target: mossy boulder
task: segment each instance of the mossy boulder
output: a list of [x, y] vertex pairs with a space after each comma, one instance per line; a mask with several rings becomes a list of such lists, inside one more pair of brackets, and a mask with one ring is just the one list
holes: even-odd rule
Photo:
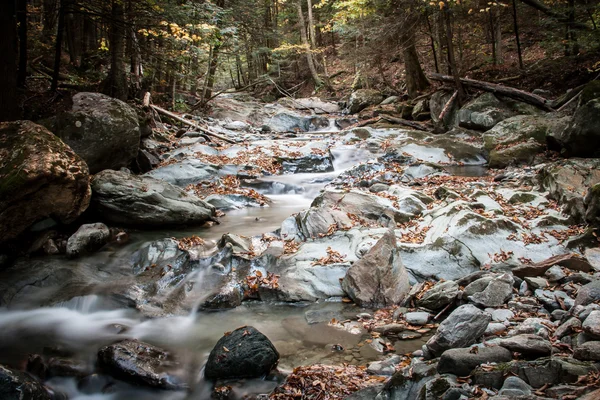
[[355, 114], [372, 105], [378, 105], [384, 100], [384, 96], [379, 92], [375, 90], [371, 89], [359, 89], [352, 93], [349, 99], [348, 104], [348, 110], [350, 114]]
[[91, 193], [89, 185], [89, 172], [86, 163], [67, 145], [45, 128], [30, 121], [17, 121], [13, 122], [0, 123], [0, 227], [0, 243], [17, 237], [33, 224], [47, 218], [52, 218], [59, 222], [66, 223], [72, 222], [88, 207]]
[[500, 122], [510, 117], [516, 115], [508, 107], [491, 93], [484, 93], [460, 109], [458, 113], [459, 126], [470, 129], [486, 131], [492, 128]]
[[117, 169], [128, 166], [131, 161], [135, 159], [138, 153], [140, 138], [140, 129], [137, 115], [135, 109], [121, 101], [99, 93], [92, 93], [82, 92], [73, 96], [73, 106], [71, 110], [40, 122], [66, 143], [80, 156], [85, 160], [89, 167], [91, 173], [96, 173], [106, 169]]

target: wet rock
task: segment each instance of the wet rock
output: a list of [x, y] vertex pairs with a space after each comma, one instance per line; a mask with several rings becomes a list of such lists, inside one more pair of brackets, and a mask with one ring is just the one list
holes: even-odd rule
[[174, 390], [186, 389], [187, 385], [174, 374], [180, 366], [168, 352], [152, 345], [134, 340], [126, 340], [115, 344], [104, 347], [98, 352], [98, 361], [100, 368], [116, 378], [138, 385], [161, 389]]
[[327, 151], [325, 154], [308, 154], [304, 156], [292, 158], [293, 157], [277, 157], [277, 160], [281, 163], [282, 169], [284, 173], [315, 173], [330, 172], [334, 170], [333, 163], [333, 158], [330, 152]]
[[99, 93], [92, 93], [80, 92], [73, 96], [73, 109], [41, 122], [65, 142], [80, 156], [84, 159], [93, 174], [106, 169], [117, 169], [128, 166], [130, 162], [137, 157], [140, 138], [140, 131], [138, 119], [135, 109], [121, 101]]
[[545, 272], [545, 276], [547, 277], [550, 282], [558, 282], [565, 278], [567, 276], [566, 275], [560, 266], [556, 265], [550, 268]]
[[600, 341], [589, 341], [584, 343], [577, 346], [574, 350], [573, 358], [586, 361], [596, 361], [596, 362], [600, 361]]
[[276, 365], [279, 358], [279, 354], [269, 339], [253, 327], [248, 326], [237, 329], [229, 334], [222, 337], [217, 343], [210, 354], [205, 369], [205, 377], [210, 380], [223, 379], [258, 378], [267, 375]]
[[417, 300], [417, 305], [431, 310], [438, 310], [444, 307], [454, 301], [458, 294], [459, 286], [453, 281], [445, 281], [437, 284], [427, 291], [421, 299]]
[[410, 287], [408, 274], [402, 262], [396, 242], [396, 236], [391, 229], [359, 260], [353, 264], [342, 281], [342, 288], [355, 303], [364, 307], [384, 307], [399, 304], [409, 292]]
[[532, 392], [532, 388], [524, 381], [518, 377], [514, 376], [509, 376], [504, 382], [503, 386], [499, 392], [499, 395], [504, 396], [519, 396], [530, 395]]
[[175, 185], [184, 187], [190, 184], [196, 184], [201, 181], [214, 179], [220, 175], [217, 167], [208, 165], [200, 160], [194, 159], [185, 159], [183, 161], [168, 165], [163, 166], [151, 171], [144, 176], [146, 176], [158, 179]]
[[17, 121], [0, 123], [0, 189], [0, 243], [9, 240], [14, 239], [32, 225], [51, 216], [57, 221], [67, 223], [74, 221], [88, 206], [90, 199], [89, 177], [87, 165], [73, 150], [45, 128], [30, 121]]
[[570, 121], [569, 126], [560, 133], [553, 136], [553, 142], [551, 143], [555, 149], [560, 149], [562, 155], [566, 157], [595, 157], [600, 156], [597, 146], [590, 144], [596, 144], [600, 142], [600, 99], [595, 99], [584, 104], [580, 105]]
[[587, 317], [583, 323], [582, 327], [584, 332], [593, 338], [600, 339], [600, 311], [596, 310], [591, 312]]
[[7, 400], [51, 400], [52, 398], [50, 394], [42, 384], [27, 374], [22, 372], [16, 371], [0, 365], [0, 398]]
[[424, 387], [420, 394], [419, 399], [428, 400], [436, 400], [443, 399], [446, 392], [457, 385], [456, 377], [452, 375], [443, 375], [441, 376], [437, 376], [425, 383]]
[[427, 324], [432, 316], [432, 315], [426, 312], [409, 312], [404, 315], [406, 322], [411, 325], [417, 326], [421, 326]]
[[459, 376], [468, 376], [478, 366], [482, 364], [508, 362], [512, 360], [512, 355], [510, 351], [500, 346], [491, 346], [487, 347], [459, 348], [446, 350], [441, 356], [438, 364], [437, 369], [440, 374], [449, 373]]
[[232, 280], [226, 281], [224, 283], [216, 292], [208, 295], [206, 300], [200, 305], [200, 309], [205, 311], [222, 310], [235, 308], [241, 305], [243, 297], [242, 289], [233, 278]]
[[548, 286], [548, 282], [546, 279], [539, 277], [526, 277], [525, 280], [530, 288], [533, 290], [538, 289], [544, 289]]
[[384, 96], [379, 92], [375, 90], [369, 89], [359, 89], [351, 94], [348, 103], [348, 109], [350, 114], [355, 114], [372, 105], [378, 105], [384, 100]]
[[111, 234], [109, 229], [105, 224], [99, 223], [93, 224], [84, 224], [68, 239], [66, 251], [67, 257], [71, 258], [75, 258], [86, 253], [96, 251], [106, 244], [110, 240]]
[[491, 280], [484, 291], [476, 293], [470, 297], [469, 300], [483, 307], [499, 307], [505, 304], [507, 300], [511, 297], [514, 280], [511, 274], [504, 274]]
[[532, 334], [523, 334], [505, 338], [495, 341], [499, 345], [506, 348], [511, 351], [522, 353], [526, 357], [532, 357], [534, 358], [546, 356], [550, 354], [552, 350], [552, 346], [548, 340], [546, 340], [539, 336]]
[[433, 123], [439, 130], [446, 131], [454, 126], [458, 124], [457, 102], [454, 102], [450, 110], [446, 114], [443, 121], [439, 121], [439, 116], [447, 103], [453, 95], [453, 92], [441, 91], [436, 91], [431, 97], [429, 103], [430, 110]]
[[123, 172], [107, 170], [96, 175], [92, 181], [93, 199], [94, 210], [104, 219], [113, 223], [129, 225], [150, 227], [199, 224], [209, 220], [213, 220], [215, 215], [215, 208], [207, 203], [177, 187], [165, 182], [153, 178], [136, 176]]
[[293, 132], [300, 131], [305, 132], [309, 130], [310, 121], [309, 119], [297, 114], [289, 112], [279, 112], [271, 118], [267, 124], [271, 129], [272, 131], [277, 132], [283, 133], [288, 132]]
[[472, 305], [463, 305], [452, 312], [440, 325], [435, 335], [427, 342], [425, 346], [429, 352], [435, 356], [439, 356], [446, 350], [452, 348], [461, 348], [469, 346], [475, 343], [478, 338], [483, 335], [491, 319], [490, 315], [480, 310], [476, 307]]
[[160, 164], [160, 160], [154, 155], [148, 151], [140, 149], [137, 156], [136, 160], [137, 166], [140, 172], [145, 173], [150, 171], [155, 168]]
[[335, 121], [335, 126], [342, 130], [347, 128], [359, 122], [356, 118], [337, 118]]
[[395, 355], [383, 361], [372, 362], [368, 365], [367, 370], [370, 374], [378, 375], [389, 376], [393, 375], [396, 371], [395, 366], [401, 362], [402, 357]]

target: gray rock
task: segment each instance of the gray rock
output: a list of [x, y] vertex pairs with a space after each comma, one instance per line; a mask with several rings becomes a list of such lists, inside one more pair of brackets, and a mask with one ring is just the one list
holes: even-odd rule
[[544, 304], [545, 308], [549, 310], [550, 312], [556, 309], [563, 309], [558, 299], [562, 300], [562, 301], [568, 311], [574, 304], [574, 300], [566, 293], [562, 291], [552, 291], [548, 290], [536, 289], [534, 293], [535, 297], [542, 303]]
[[471, 346], [485, 331], [491, 319], [490, 315], [480, 310], [476, 307], [472, 305], [463, 305], [452, 312], [440, 325], [435, 335], [429, 339], [425, 346], [429, 352], [436, 356], [440, 356], [446, 349]]
[[548, 282], [546, 279], [539, 277], [525, 277], [525, 280], [530, 288], [533, 290], [538, 289], [544, 289], [548, 286]]
[[219, 171], [215, 166], [208, 165], [200, 160], [194, 159], [185, 159], [183, 161], [163, 166], [148, 172], [145, 176], [162, 180], [171, 184], [184, 187], [191, 184], [195, 184], [202, 181], [214, 179], [219, 176]]
[[579, 106], [572, 119], [568, 127], [560, 134], [553, 136], [553, 145], [561, 149], [561, 153], [566, 157], [598, 157], [600, 153], [597, 146], [590, 144], [597, 144], [600, 140], [600, 99], [595, 99]]
[[545, 272], [545, 276], [547, 277], [550, 282], [558, 282], [565, 278], [567, 276], [566, 275], [560, 266], [556, 265], [554, 266], [553, 266]]
[[489, 324], [488, 325], [484, 334], [487, 336], [499, 335], [507, 331], [507, 326], [503, 323], [497, 322], [493, 322]]
[[485, 307], [499, 307], [505, 304], [507, 300], [511, 297], [514, 280], [511, 274], [507, 273], [493, 279], [488, 285], [484, 291], [476, 293], [468, 299], [478, 305]]
[[587, 317], [583, 323], [582, 327], [584, 332], [590, 336], [594, 338], [600, 339], [600, 311], [596, 310], [590, 313]]
[[573, 358], [586, 361], [600, 361], [600, 341], [589, 341], [577, 346], [574, 350]]
[[469, 129], [473, 129], [482, 131], [486, 131], [492, 128], [498, 123], [514, 115], [514, 113], [491, 93], [484, 93], [461, 108], [458, 112], [459, 126]]
[[215, 210], [213, 206], [186, 192], [180, 188], [154, 178], [135, 176], [122, 172], [107, 170], [96, 175], [92, 181], [93, 199], [93, 208], [104, 220], [120, 224], [150, 227], [199, 224], [215, 218]]
[[441, 356], [438, 364], [437, 369], [440, 374], [450, 373], [459, 376], [468, 376], [478, 366], [482, 364], [508, 362], [512, 360], [512, 355], [510, 351], [500, 346], [491, 346], [487, 347], [459, 348], [446, 350]]
[[475, 280], [467, 285], [464, 290], [464, 296], [468, 297], [473, 295], [476, 293], [484, 291], [488, 285], [494, 278], [494, 276], [490, 275]]
[[575, 300], [575, 306], [580, 305], [585, 306], [594, 302], [600, 301], [600, 280], [595, 280], [583, 286], [578, 292], [577, 296]]
[[421, 299], [417, 300], [417, 305], [431, 310], [438, 310], [446, 306], [455, 300], [458, 294], [459, 287], [457, 283], [453, 281], [447, 281], [438, 283], [426, 292], [424, 296]]
[[297, 114], [289, 112], [280, 112], [275, 115], [271, 118], [267, 124], [271, 129], [272, 131], [284, 133], [285, 132], [293, 132], [300, 131], [305, 132], [309, 130], [310, 121], [309, 119]]
[[342, 281], [342, 288], [356, 304], [366, 307], [384, 307], [399, 304], [410, 291], [408, 274], [402, 263], [397, 245], [394, 231], [390, 230], [359, 260], [353, 264]]
[[54, 398], [45, 388], [43, 385], [31, 376], [25, 373], [7, 368], [7, 367], [0, 365], [0, 398], [7, 400], [50, 400]]
[[398, 102], [399, 98], [398, 96], [390, 96], [388, 97], [379, 104], [381, 105], [386, 105]]
[[378, 375], [389, 376], [393, 375], [396, 371], [395, 366], [400, 363], [402, 359], [399, 355], [395, 355], [383, 361], [372, 362], [368, 365], [367, 370], [370, 374]]
[[231, 121], [233, 122], [229, 122], [222, 126], [226, 129], [238, 131], [245, 130], [249, 128], [249, 126], [246, 122], [242, 121]]
[[138, 153], [140, 138], [140, 130], [137, 113], [133, 108], [124, 102], [99, 93], [92, 93], [80, 92], [73, 96], [73, 109], [41, 122], [65, 142], [80, 156], [85, 160], [91, 173], [96, 173], [106, 169], [116, 169], [128, 166], [131, 161], [135, 159]]
[[359, 89], [351, 94], [348, 103], [348, 109], [350, 114], [355, 114], [372, 105], [378, 105], [384, 100], [384, 96], [379, 92], [375, 90], [369, 89]]
[[586, 205], [585, 219], [587, 222], [596, 226], [600, 226], [600, 184], [596, 184], [589, 189], [583, 203]]
[[187, 384], [181, 379], [182, 375], [177, 376], [183, 371], [177, 369], [181, 368], [171, 354], [155, 346], [134, 340], [127, 340], [104, 347], [98, 353], [98, 363], [101, 369], [112, 376], [135, 384], [159, 389], [178, 390], [187, 388]]
[[0, 243], [16, 238], [34, 224], [51, 216], [56, 222], [71, 223], [86, 210], [90, 200], [89, 176], [87, 164], [69, 147], [44, 127], [29, 121], [0, 122], [0, 197]]
[[279, 359], [279, 354], [269, 339], [259, 331], [252, 327], [246, 326], [237, 329], [229, 334], [222, 337], [217, 343], [210, 354], [205, 369], [205, 375], [207, 379], [212, 380], [226, 379], [257, 378], [267, 375], [276, 365]]
[[496, 309], [491, 312], [492, 318], [493, 321], [502, 322], [507, 321], [513, 318], [514, 314], [511, 310], [507, 309]]
[[585, 256], [587, 260], [590, 264], [593, 270], [598, 271], [600, 271], [600, 247], [598, 248], [590, 248], [585, 250]]
[[532, 334], [523, 334], [501, 339], [496, 342], [497, 344], [510, 350], [511, 351], [522, 353], [525, 357], [533, 357], [535, 358], [550, 355], [552, 350], [552, 346], [549, 341], [539, 336]]
[[564, 323], [555, 330], [555, 336], [559, 339], [576, 332], [582, 327], [581, 321], [577, 318], [571, 317]]
[[75, 258], [88, 252], [93, 252], [99, 249], [109, 241], [111, 235], [109, 229], [105, 224], [99, 223], [93, 224], [83, 224], [68, 240], [66, 250], [67, 257], [71, 258]]
[[370, 192], [375, 193], [383, 192], [388, 190], [389, 189], [389, 185], [380, 183], [374, 183], [369, 189]]
[[504, 396], [521, 396], [528, 395], [532, 394], [532, 388], [524, 381], [518, 377], [514, 376], [509, 376], [504, 382], [503, 386], [499, 392], [499, 395]]
[[432, 315], [426, 312], [409, 312], [409, 313], [404, 314], [406, 322], [410, 324], [410, 325], [421, 326], [427, 324]]

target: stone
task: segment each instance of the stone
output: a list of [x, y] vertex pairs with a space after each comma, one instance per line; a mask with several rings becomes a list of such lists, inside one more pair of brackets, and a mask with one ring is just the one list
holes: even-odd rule
[[489, 326], [487, 327], [485, 333], [484, 331], [485, 336], [488, 336], [499, 335], [507, 331], [507, 326], [503, 323], [497, 322], [493, 322], [487, 325]]
[[432, 317], [432, 315], [426, 312], [409, 312], [404, 315], [404, 316], [407, 323], [411, 325], [417, 326], [421, 326], [427, 324]]
[[87, 209], [91, 196], [88, 167], [84, 161], [67, 145], [45, 128], [30, 121], [0, 122], [0, 227], [0, 243], [16, 238], [34, 224], [51, 216], [55, 221], [67, 224], [72, 222]]
[[584, 200], [584, 204], [586, 208], [585, 216], [585, 220], [589, 223], [595, 226], [600, 226], [600, 184], [596, 184], [589, 189], [586, 196]]
[[590, 336], [594, 338], [600, 339], [600, 310], [595, 310], [590, 313], [587, 317], [583, 323], [582, 327], [584, 332]]
[[560, 299], [568, 311], [574, 304], [574, 300], [564, 292], [559, 290], [553, 291], [548, 290], [536, 289], [534, 293], [535, 297], [542, 303], [544, 304], [545, 308], [551, 312], [556, 309], [562, 309], [561, 302], [557, 299]]
[[585, 250], [585, 257], [592, 267], [593, 271], [600, 271], [600, 247], [597, 247], [593, 248], [589, 248]]
[[532, 394], [532, 388], [524, 381], [518, 377], [514, 376], [510, 376], [506, 378], [500, 392], [499, 390], [499, 395], [504, 396], [523, 396]]
[[378, 105], [384, 100], [384, 96], [379, 92], [375, 90], [371, 89], [359, 89], [352, 93], [348, 101], [348, 110], [350, 114], [355, 114], [372, 105]]
[[438, 373], [443, 374], [448, 373], [460, 376], [468, 376], [478, 366], [482, 364], [508, 362], [512, 360], [512, 353], [508, 350], [499, 346], [492, 346], [488, 347], [457, 348], [444, 351], [437, 366]]
[[96, 251], [106, 244], [110, 240], [111, 234], [109, 229], [105, 224], [99, 223], [92, 224], [83, 224], [74, 234], [70, 236], [67, 242], [66, 253], [68, 258], [75, 258], [87, 253]]
[[459, 287], [457, 283], [453, 281], [445, 281], [436, 284], [424, 294], [422, 298], [417, 300], [417, 305], [431, 310], [438, 310], [446, 306], [455, 300], [458, 294]]
[[570, 335], [579, 331], [582, 326], [581, 322], [578, 318], [572, 317], [565, 322], [556, 329], [554, 333], [555, 337], [559, 339], [563, 338], [565, 336]]
[[447, 319], [441, 323], [435, 335], [429, 339], [425, 346], [429, 352], [435, 356], [439, 356], [447, 349], [460, 347], [461, 348], [472, 345], [485, 331], [491, 319], [490, 315], [480, 310], [475, 306], [467, 304], [459, 307], [450, 314]]
[[49, 400], [54, 399], [42, 384], [31, 376], [25, 373], [8, 368], [4, 366], [0, 365], [0, 397], [4, 400]]
[[482, 131], [486, 131], [492, 128], [500, 122], [510, 117], [515, 116], [513, 112], [495, 96], [491, 93], [484, 93], [473, 100], [461, 108], [458, 112], [459, 126], [469, 129], [473, 129]]
[[553, 149], [560, 149], [562, 155], [566, 157], [596, 157], [600, 156], [600, 152], [596, 144], [600, 143], [600, 99], [594, 99], [578, 107], [567, 128], [559, 134], [553, 136], [553, 141], [551, 142]]
[[539, 336], [532, 334], [522, 334], [501, 339], [495, 343], [512, 351], [521, 353], [523, 356], [536, 358], [550, 355], [552, 350], [552, 346], [549, 341]]
[[514, 282], [512, 275], [507, 273], [491, 280], [484, 291], [476, 293], [468, 298], [469, 300], [478, 305], [485, 307], [500, 307], [505, 304], [512, 294], [512, 289]]
[[71, 110], [59, 114], [41, 122], [45, 126], [64, 141], [80, 156], [85, 160], [92, 174], [108, 169], [117, 169], [128, 166], [137, 156], [140, 140], [140, 130], [137, 113], [134, 108], [124, 102], [99, 93], [80, 92], [73, 96], [73, 105]]
[[354, 263], [347, 272], [342, 282], [342, 288], [355, 303], [363, 307], [387, 307], [399, 304], [410, 291], [410, 287], [408, 274], [402, 262], [396, 242], [396, 237], [394, 231], [390, 230], [359, 260]]
[[528, 334], [532, 334], [540, 336], [543, 338], [547, 339], [549, 336], [548, 326], [549, 322], [547, 319], [541, 318], [527, 318], [519, 324], [513, 329], [510, 331], [511, 335]]
[[257, 378], [268, 375], [275, 367], [279, 359], [279, 354], [269, 339], [259, 331], [250, 326], [246, 326], [237, 329], [221, 338], [210, 353], [205, 369], [205, 375], [207, 379], [212, 380], [228, 379]]
[[547, 277], [550, 282], [558, 282], [565, 278], [567, 276], [566, 275], [560, 266], [556, 265], [550, 268], [545, 272], [545, 276]]
[[411, 114], [412, 118], [413, 119], [417, 121], [424, 121], [430, 118], [431, 116], [429, 108], [429, 103], [425, 100], [419, 100], [414, 106]]
[[583, 286], [578, 292], [577, 296], [575, 300], [575, 306], [580, 305], [585, 306], [594, 302], [600, 301], [600, 280], [595, 280]]
[[243, 121], [231, 121], [233, 122], [229, 122], [222, 126], [226, 129], [232, 130], [239, 131], [245, 130], [249, 128], [249, 124]]
[[367, 368], [367, 372], [374, 375], [391, 376], [396, 372], [395, 366], [402, 361], [402, 357], [395, 355], [385, 360], [370, 363]]
[[543, 278], [539, 277], [525, 277], [525, 280], [530, 288], [534, 290], [537, 289], [543, 289], [547, 287], [549, 285], [547, 280]]
[[214, 220], [216, 211], [213, 206], [171, 184], [146, 176], [135, 176], [125, 172], [106, 170], [93, 177], [92, 184], [93, 195], [92, 206], [95, 212], [103, 219], [112, 223], [136, 226], [153, 227], [200, 224], [208, 220]]
[[466, 298], [475, 294], [476, 293], [484, 291], [492, 280], [494, 279], [494, 276], [488, 275], [475, 280], [467, 285], [464, 290], [463, 293]]
[[155, 346], [135, 340], [126, 340], [101, 348], [98, 353], [98, 364], [100, 368], [116, 378], [138, 385], [161, 389], [178, 390], [187, 388], [181, 377], [174, 374], [181, 367], [171, 354]]
[[575, 347], [573, 356], [575, 359], [587, 361], [596, 361], [596, 362], [600, 361], [600, 341], [589, 341]]
[[439, 121], [439, 116], [447, 103], [453, 95], [453, 92], [445, 91], [437, 91], [430, 97], [429, 106], [432, 120], [436, 128], [441, 131], [446, 131], [454, 126], [458, 124], [458, 109], [457, 102], [454, 103], [449, 111], [444, 117], [443, 121]]
[[502, 322], [508, 321], [514, 317], [514, 313], [509, 309], [496, 309], [491, 312], [492, 319], [493, 321]]

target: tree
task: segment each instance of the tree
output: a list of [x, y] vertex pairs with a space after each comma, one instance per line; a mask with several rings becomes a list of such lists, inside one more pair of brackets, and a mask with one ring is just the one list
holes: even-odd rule
[[110, 30], [110, 48], [111, 60], [110, 69], [104, 85], [104, 93], [121, 100], [127, 100], [128, 94], [127, 76], [126, 71], [124, 55], [125, 47], [125, 35], [124, 6], [121, 0], [112, 0], [112, 6]]
[[16, 9], [14, 1], [9, 0], [7, 1], [0, 1], [0, 36], [3, 40], [0, 40], [0, 89], [0, 121], [7, 121], [19, 119], [18, 95], [17, 86], [17, 59], [18, 55], [17, 46], [17, 30]]
[[319, 76], [315, 64], [313, 57], [312, 50], [308, 38], [305, 20], [302, 9], [302, 4], [300, 0], [297, 0], [297, 8], [300, 32], [303, 46], [304, 46], [305, 50], [306, 57], [310, 72], [316, 88], [320, 88], [323, 84], [323, 80]]

